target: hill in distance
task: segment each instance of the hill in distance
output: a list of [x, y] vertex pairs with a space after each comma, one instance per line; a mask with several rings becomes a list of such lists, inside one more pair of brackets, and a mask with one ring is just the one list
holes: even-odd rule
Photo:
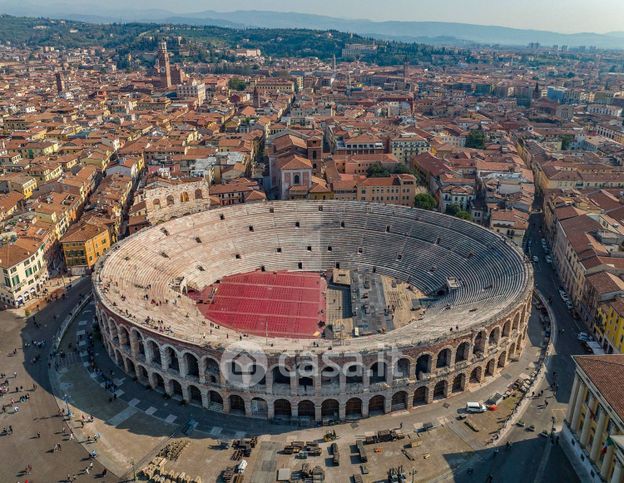
[[211, 10], [182, 14], [160, 9], [132, 10], [132, 8], [121, 10], [99, 5], [79, 6], [62, 3], [48, 3], [41, 5], [25, 0], [0, 0], [0, 12], [18, 16], [44, 16], [100, 23], [121, 22], [146, 22], [197, 25], [209, 25], [233, 28], [300, 28], [318, 30], [334, 30], [390, 40], [397, 40], [461, 46], [472, 44], [494, 44], [520, 46], [535, 42], [548, 46], [555, 45], [566, 45], [570, 47], [589, 46], [611, 49], [624, 49], [624, 32], [613, 32], [602, 34], [587, 32], [568, 34], [547, 31], [446, 22], [406, 21], [373, 21], [361, 19], [348, 19], [300, 13], [253, 10], [243, 10], [228, 12], [219, 12]]

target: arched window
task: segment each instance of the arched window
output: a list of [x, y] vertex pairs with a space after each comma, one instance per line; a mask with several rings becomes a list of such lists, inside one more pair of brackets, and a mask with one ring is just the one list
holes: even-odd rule
[[302, 182], [300, 180], [300, 176], [299, 174], [295, 174], [293, 179], [294, 179], [293, 183], [294, 185], [298, 185]]

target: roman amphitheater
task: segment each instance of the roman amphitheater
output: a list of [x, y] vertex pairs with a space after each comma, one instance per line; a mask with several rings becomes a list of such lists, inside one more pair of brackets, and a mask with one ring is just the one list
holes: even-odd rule
[[475, 224], [433, 212], [387, 205], [336, 201], [285, 201], [220, 208], [174, 219], [126, 238], [98, 262], [93, 278], [99, 325], [106, 349], [113, 360], [139, 382], [169, 396], [216, 411], [261, 418], [310, 421], [355, 419], [426, 404], [492, 380], [525, 346], [533, 283], [531, 266], [518, 249], [502, 237]]

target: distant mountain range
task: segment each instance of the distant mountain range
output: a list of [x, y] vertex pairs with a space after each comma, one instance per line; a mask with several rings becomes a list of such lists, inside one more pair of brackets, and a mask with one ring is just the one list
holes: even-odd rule
[[259, 27], [264, 28], [299, 28], [351, 32], [370, 37], [411, 42], [464, 46], [472, 44], [526, 45], [534, 41], [546, 46], [557, 45], [566, 45], [570, 47], [589, 46], [612, 49], [624, 49], [624, 32], [613, 32], [602, 34], [588, 32], [568, 34], [547, 31], [446, 22], [396, 21], [374, 21], [358, 19], [348, 19], [290, 12], [261, 11], [251, 10], [227, 12], [205, 11], [183, 14], [177, 14], [170, 11], [158, 9], [134, 10], [130, 8], [122, 10], [106, 7], [105, 2], [100, 5], [77, 6], [58, 2], [41, 5], [24, 0], [0, 0], [0, 13], [22, 16], [61, 18], [96, 23], [127, 22], [145, 22], [219, 26], [233, 28]]

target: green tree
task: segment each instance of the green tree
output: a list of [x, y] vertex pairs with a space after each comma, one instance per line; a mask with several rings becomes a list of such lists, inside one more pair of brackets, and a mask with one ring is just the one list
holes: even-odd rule
[[465, 146], [469, 148], [480, 149], [485, 149], [485, 134], [481, 128], [475, 130], [471, 130], [467, 136]]
[[367, 177], [371, 177], [375, 178], [382, 177], [386, 177], [390, 175], [390, 171], [385, 168], [380, 164], [382, 163], [378, 163], [371, 165], [367, 170]]
[[572, 142], [573, 142], [574, 138], [571, 134], [566, 134], [562, 136], [561, 145], [561, 149], [564, 151], [569, 149]]
[[452, 216], [462, 219], [471, 221], [471, 217], [470, 213], [462, 209], [459, 205], [455, 204], [449, 204], [446, 208], [445, 213]]
[[234, 77], [229, 80], [228, 85], [230, 89], [238, 91], [243, 91], [246, 89], [247, 85], [242, 79]]
[[414, 206], [421, 209], [430, 210], [430, 211], [435, 209], [437, 205], [436, 199], [432, 195], [428, 193], [420, 193], [415, 196], [415, 201]]

